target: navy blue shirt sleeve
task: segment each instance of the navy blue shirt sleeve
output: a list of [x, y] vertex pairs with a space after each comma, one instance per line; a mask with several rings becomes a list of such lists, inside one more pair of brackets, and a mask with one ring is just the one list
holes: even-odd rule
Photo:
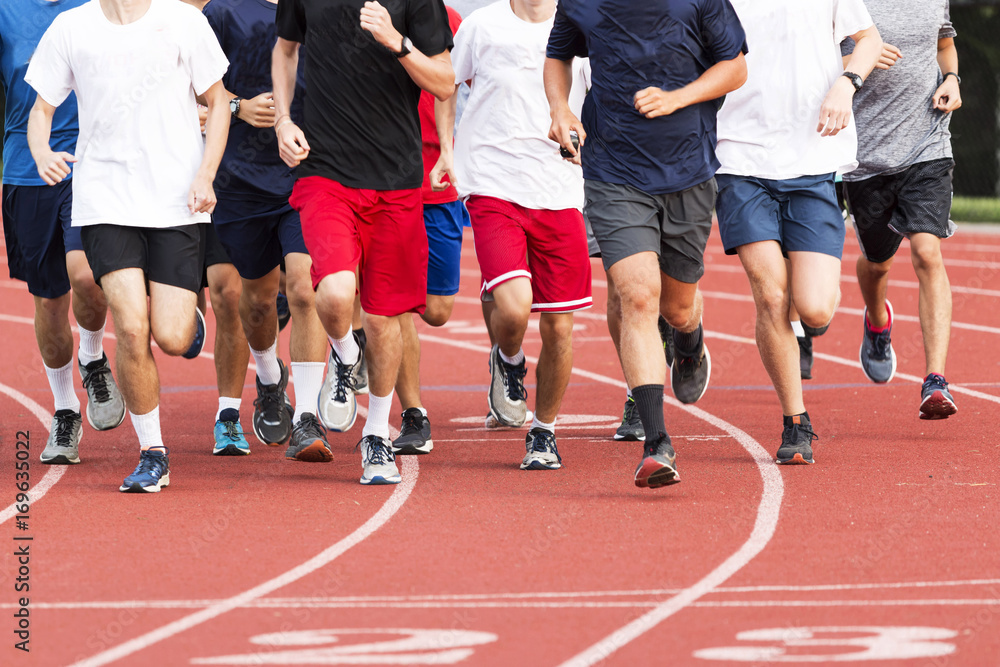
[[701, 21], [704, 44], [707, 52], [716, 63], [732, 60], [742, 53], [749, 53], [748, 49], [745, 32], [734, 8], [729, 0], [703, 0], [701, 8]]
[[562, 4], [557, 5], [553, 28], [551, 30], [547, 47], [546, 56], [549, 58], [566, 61], [571, 60], [575, 57], [587, 57], [588, 53], [586, 40], [585, 36], [566, 14]]
[[306, 18], [304, 8], [301, 0], [283, 0], [277, 4], [276, 23], [278, 36], [286, 40], [304, 44], [306, 39]]
[[405, 35], [410, 38], [416, 48], [430, 58], [453, 48], [453, 39], [446, 10], [442, 0], [410, 0], [407, 7], [406, 18], [409, 34]]

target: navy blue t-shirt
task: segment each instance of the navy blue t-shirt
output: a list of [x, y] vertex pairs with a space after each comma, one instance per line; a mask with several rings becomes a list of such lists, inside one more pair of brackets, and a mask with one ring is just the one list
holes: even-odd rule
[[650, 194], [676, 193], [710, 179], [720, 166], [715, 154], [717, 101], [701, 103], [655, 119], [647, 119], [634, 108], [634, 94], [650, 86], [672, 91], [694, 82], [713, 65], [736, 58], [742, 52], [747, 52], [745, 34], [730, 0], [560, 0], [548, 46], [547, 57], [562, 60], [589, 56], [592, 69], [592, 88], [585, 101], [582, 120], [588, 136], [582, 156], [584, 176], [590, 180], [630, 185]]
[[[223, 84], [228, 91], [246, 100], [272, 90], [271, 55], [277, 39], [275, 20], [277, 5], [266, 0], [213, 0], [204, 8], [204, 14], [217, 35], [223, 50], [231, 64], [223, 79]], [[215, 190], [223, 195], [288, 200], [294, 184], [296, 174], [280, 159], [274, 128], [256, 128], [242, 120], [232, 119], [226, 149], [215, 180]], [[292, 119], [297, 123], [302, 123], [304, 96], [304, 72], [305, 50], [300, 53], [297, 85], [291, 111]]]

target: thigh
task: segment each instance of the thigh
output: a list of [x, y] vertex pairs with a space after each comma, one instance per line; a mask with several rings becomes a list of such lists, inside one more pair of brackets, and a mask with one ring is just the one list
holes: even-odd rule
[[788, 252], [791, 267], [790, 284], [795, 303], [800, 310], [804, 312], [807, 305], [836, 303], [840, 290], [841, 260], [828, 254], [813, 252]]
[[65, 294], [71, 289], [65, 261], [66, 251], [64, 236], [64, 226], [69, 226], [69, 220], [64, 213], [71, 202], [71, 181], [66, 181], [55, 186], [15, 186], [5, 185], [3, 189], [3, 224], [8, 257], [8, 267], [12, 278], [25, 281], [31, 294], [40, 298], [55, 299]]
[[362, 245], [359, 212], [361, 192], [345, 187], [334, 181], [321, 177], [308, 177], [297, 180], [289, 203], [300, 215], [302, 235], [312, 260], [311, 275], [314, 289], [327, 276], [344, 271], [356, 273], [362, 258]]
[[146, 274], [149, 282], [176, 287], [194, 293], [200, 292], [203, 280], [204, 252], [202, 242], [204, 230], [201, 223], [174, 227], [144, 230], [147, 246], [147, 261]]
[[464, 224], [469, 215], [463, 203], [458, 201], [449, 203], [425, 205], [423, 212], [428, 241], [428, 295], [450, 296], [458, 293], [460, 282], [460, 266]]
[[777, 241], [762, 241], [743, 245], [737, 247], [737, 253], [748, 277], [755, 300], [759, 303], [764, 297], [773, 298], [775, 294], [788, 294], [788, 267], [781, 247]]
[[81, 228], [81, 238], [85, 254], [93, 272], [95, 282], [103, 288], [103, 278], [107, 275], [125, 269], [138, 269], [145, 275], [148, 264], [147, 242], [144, 229], [104, 224], [85, 226]]
[[157, 339], [162, 341], [164, 336], [173, 337], [175, 330], [179, 329], [186, 331], [191, 327], [195, 317], [195, 309], [197, 305], [197, 292], [178, 286], [149, 281], [149, 313], [150, 327]]
[[527, 237], [524, 228], [526, 222], [520, 209], [510, 202], [490, 197], [474, 196], [469, 198], [467, 204], [471, 219], [476, 253], [483, 279], [482, 294], [487, 294], [503, 283], [518, 278], [531, 279], [532, 275], [527, 260]]
[[126, 334], [138, 332], [148, 338], [149, 316], [146, 281], [144, 271], [139, 268], [132, 267], [115, 270], [102, 276], [101, 286], [114, 322], [117, 335], [121, 338], [128, 339]]
[[867, 260], [874, 263], [884, 263], [893, 257], [898, 249], [903, 237], [890, 227], [898, 205], [897, 191], [894, 176], [877, 176], [859, 181], [844, 181], [844, 191], [856, 236], [862, 253]]
[[893, 229], [900, 234], [908, 237], [913, 234], [926, 233], [942, 239], [951, 237], [958, 228], [950, 218], [953, 189], [952, 185], [954, 162], [951, 158], [915, 164], [901, 174], [898, 211], [892, 222]]
[[606, 271], [617, 262], [644, 252], [660, 253], [660, 204], [654, 197], [631, 186], [612, 184], [587, 179], [585, 183], [585, 206], [584, 213], [591, 226]]
[[409, 312], [423, 313], [425, 307], [427, 284], [427, 239], [423, 221], [422, 195], [419, 189], [375, 192], [372, 196], [374, 201], [362, 210], [362, 238], [363, 256], [360, 271], [360, 293], [362, 309], [368, 314], [387, 317], [393, 317]]
[[662, 197], [663, 205], [660, 238], [660, 266], [663, 273], [677, 282], [695, 284], [704, 275], [704, 254], [712, 227], [712, 214], [715, 207], [717, 191], [716, 180], [712, 179], [683, 191]]
[[533, 312], [566, 313], [591, 307], [593, 303], [591, 266], [583, 217], [580, 211], [575, 208], [556, 211], [532, 211], [526, 228], [528, 239], [528, 261], [531, 274], [533, 295], [531, 308]]
[[846, 231], [844, 219], [836, 199], [835, 174], [831, 173], [823, 176], [809, 176], [782, 181], [771, 182], [781, 198], [781, 214], [782, 244], [786, 253], [798, 252], [827, 254], [839, 261], [842, 256]]
[[738, 248], [745, 245], [771, 241], [780, 244], [782, 240], [779, 213], [779, 204], [764, 182], [755, 178], [735, 175], [719, 174], [716, 177], [718, 188], [716, 210], [718, 217], [720, 235], [726, 254], [737, 254]]

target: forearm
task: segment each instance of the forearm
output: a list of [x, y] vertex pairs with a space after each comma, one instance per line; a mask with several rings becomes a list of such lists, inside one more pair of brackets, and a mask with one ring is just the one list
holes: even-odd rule
[[455, 76], [450, 57], [450, 52], [446, 51], [434, 57], [429, 57], [414, 48], [408, 55], [399, 60], [413, 81], [422, 89], [432, 94], [440, 101], [444, 101], [453, 96], [455, 89], [454, 80]]
[[850, 56], [845, 59], [845, 70], [859, 75], [862, 79], [866, 79], [879, 61], [883, 48], [883, 42], [877, 29], [873, 26], [853, 36], [856, 44], [854, 50]]
[[435, 99], [434, 105], [435, 123], [441, 149], [441, 153], [451, 155], [453, 151], [454, 135], [454, 129], [457, 106], [457, 95], [453, 94], [446, 100]]
[[569, 97], [572, 85], [572, 60], [565, 61], [552, 58], [546, 58], [543, 72], [545, 92], [552, 115], [569, 110]]
[[705, 102], [718, 99], [742, 86], [745, 82], [747, 77], [747, 69], [745, 59], [742, 53], [734, 59], [717, 63], [704, 72], [697, 80], [673, 92], [679, 95], [679, 108], [684, 108]]
[[939, 40], [939, 46], [937, 55], [937, 59], [942, 75], [951, 72], [958, 74], [959, 68], [959, 61], [957, 49], [953, 38]]
[[206, 97], [206, 105], [208, 109], [208, 119], [206, 123], [205, 150], [199, 170], [200, 174], [213, 181], [224, 153], [228, 137], [230, 120], [230, 112], [225, 91], [220, 84], [215, 84], [219, 86], [219, 90]]
[[30, 110], [27, 132], [27, 140], [32, 157], [38, 163], [43, 156], [51, 152], [50, 140], [53, 115], [37, 104]]
[[294, 97], [299, 57], [299, 44], [279, 38], [272, 54], [272, 74], [273, 96], [275, 111], [275, 125], [282, 123], [284, 118], [290, 118], [291, 103]]

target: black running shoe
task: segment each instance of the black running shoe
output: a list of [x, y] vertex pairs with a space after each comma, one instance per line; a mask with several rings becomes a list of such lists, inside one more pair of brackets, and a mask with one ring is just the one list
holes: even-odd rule
[[935, 373], [927, 375], [922, 387], [919, 417], [924, 420], [936, 420], [945, 419], [957, 413], [957, 407], [952, 396], [948, 390], [948, 383], [942, 375]]
[[392, 442], [392, 450], [395, 455], [420, 455], [429, 453], [433, 448], [433, 441], [431, 435], [431, 429], [428, 417], [418, 408], [408, 408], [402, 414], [402, 423], [400, 436]]
[[282, 361], [278, 359], [281, 375], [278, 383], [271, 385], [263, 385], [258, 377], [256, 381], [258, 398], [254, 401], [253, 429], [256, 436], [263, 443], [269, 445], [278, 445], [286, 443], [291, 435], [291, 417], [285, 403], [286, 396], [285, 392], [288, 382], [288, 371]]
[[711, 372], [711, 357], [702, 335], [702, 344], [699, 350], [690, 355], [684, 353], [674, 345], [674, 362], [670, 368], [671, 387], [676, 399], [684, 404], [692, 404], [698, 401], [705, 393], [709, 383]]
[[812, 379], [813, 355], [813, 344], [811, 336], [806, 335], [802, 337], [796, 337], [798, 342], [801, 379]]
[[287, 298], [283, 293], [278, 292], [276, 299], [276, 308], [278, 320], [279, 332], [285, 328], [290, 320], [291, 316], [290, 310]]
[[313, 413], [303, 413], [298, 421], [293, 427], [289, 444], [285, 455], [286, 459], [308, 462], [330, 462], [333, 458], [333, 453], [326, 439], [326, 430]]
[[813, 338], [822, 336], [826, 333], [830, 326], [830, 323], [822, 327], [818, 328], [809, 327], [803, 323], [802, 326], [806, 336]]
[[630, 395], [626, 400], [623, 412], [623, 418], [614, 435], [614, 440], [625, 441], [644, 441], [646, 437], [636, 404]]
[[668, 434], [662, 434], [659, 438], [648, 441], [644, 444], [644, 455], [635, 472], [635, 485], [640, 488], [656, 488], [675, 484], [680, 482], [675, 460], [676, 456]]
[[661, 340], [663, 344], [666, 363], [668, 367], [672, 366], [674, 359], [673, 329], [661, 314], [658, 318], [658, 327]]
[[782, 443], [777, 453], [776, 462], [783, 465], [810, 464], [814, 463], [813, 454], [811, 443], [819, 438], [811, 428], [811, 424], [807, 414], [790, 417], [786, 419], [782, 435]]

